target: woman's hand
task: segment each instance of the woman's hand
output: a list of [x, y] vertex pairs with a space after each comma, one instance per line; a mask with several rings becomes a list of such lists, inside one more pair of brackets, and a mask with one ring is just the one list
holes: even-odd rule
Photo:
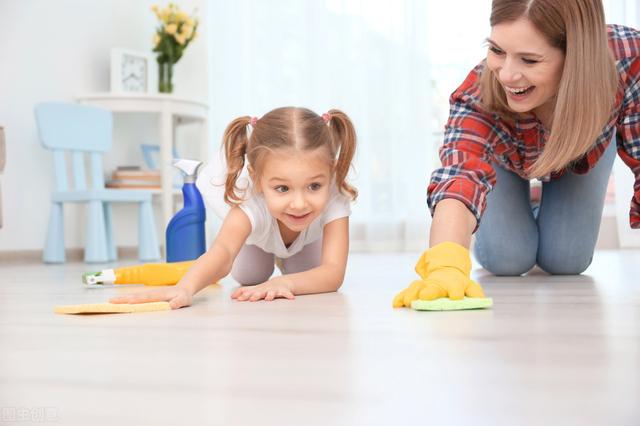
[[234, 299], [241, 301], [255, 301], [262, 300], [271, 301], [277, 298], [295, 299], [295, 297], [292, 291], [293, 286], [289, 279], [285, 276], [278, 276], [261, 284], [253, 286], [242, 286], [235, 290], [231, 296]]
[[421, 279], [412, 282], [410, 286], [396, 295], [393, 301], [393, 307], [411, 307], [411, 303], [415, 300], [433, 300], [439, 298], [448, 297], [453, 300], [459, 300], [465, 297], [485, 298], [481, 285], [470, 279], [471, 263], [469, 251], [461, 245], [451, 242], [443, 242], [425, 251], [419, 260], [415, 268]]
[[168, 301], [171, 308], [176, 309], [183, 307], [190, 306], [192, 303], [192, 295], [185, 289], [179, 286], [172, 286], [174, 287], [169, 287], [157, 289], [116, 297], [109, 300], [110, 303], [142, 303], [151, 302]]

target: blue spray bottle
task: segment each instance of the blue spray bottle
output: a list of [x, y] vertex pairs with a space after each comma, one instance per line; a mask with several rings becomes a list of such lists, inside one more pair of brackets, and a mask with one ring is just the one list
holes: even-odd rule
[[173, 165], [182, 171], [184, 178], [184, 183], [182, 189], [184, 204], [183, 208], [175, 214], [169, 223], [166, 230], [166, 246], [167, 262], [178, 262], [196, 259], [205, 252], [205, 225], [206, 214], [202, 197], [195, 183], [198, 170], [203, 162], [193, 160], [179, 159], [174, 161]]

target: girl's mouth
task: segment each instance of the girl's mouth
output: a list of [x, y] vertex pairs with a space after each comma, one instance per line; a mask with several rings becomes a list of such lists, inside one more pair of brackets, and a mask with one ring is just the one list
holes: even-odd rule
[[310, 212], [302, 215], [295, 215], [286, 213], [286, 214], [291, 220], [295, 222], [298, 221], [302, 221], [309, 217], [311, 213]]

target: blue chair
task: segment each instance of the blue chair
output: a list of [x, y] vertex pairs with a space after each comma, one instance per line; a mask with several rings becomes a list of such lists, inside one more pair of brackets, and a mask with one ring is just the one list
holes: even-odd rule
[[[84, 262], [99, 263], [114, 261], [117, 257], [113, 234], [111, 203], [118, 202], [132, 202], [139, 203], [138, 227], [139, 257], [141, 261], [159, 260], [160, 256], [152, 206], [152, 195], [149, 191], [121, 189], [105, 189], [102, 162], [102, 154], [110, 149], [112, 141], [112, 113], [100, 108], [68, 103], [39, 103], [34, 110], [41, 143], [44, 147], [53, 151], [55, 179], [55, 189], [52, 195], [52, 206], [43, 257], [45, 263], [61, 263], [65, 261], [63, 202], [88, 203]], [[73, 188], [70, 188], [67, 173], [66, 157], [70, 158], [71, 163]], [[87, 174], [85, 170], [85, 153], [88, 158], [90, 166], [90, 182], [87, 182]]]

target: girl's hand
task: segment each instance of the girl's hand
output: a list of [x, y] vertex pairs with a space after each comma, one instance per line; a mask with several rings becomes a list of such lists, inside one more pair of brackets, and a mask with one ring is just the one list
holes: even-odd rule
[[192, 295], [184, 288], [177, 286], [169, 287], [140, 292], [113, 298], [108, 301], [111, 303], [140, 303], [164, 301], [168, 301], [171, 308], [176, 309], [183, 307], [190, 306], [192, 303]]
[[284, 276], [278, 276], [261, 284], [253, 286], [242, 286], [234, 291], [230, 298], [240, 301], [255, 301], [262, 300], [271, 301], [277, 298], [295, 299], [295, 297], [292, 291], [292, 283]]

